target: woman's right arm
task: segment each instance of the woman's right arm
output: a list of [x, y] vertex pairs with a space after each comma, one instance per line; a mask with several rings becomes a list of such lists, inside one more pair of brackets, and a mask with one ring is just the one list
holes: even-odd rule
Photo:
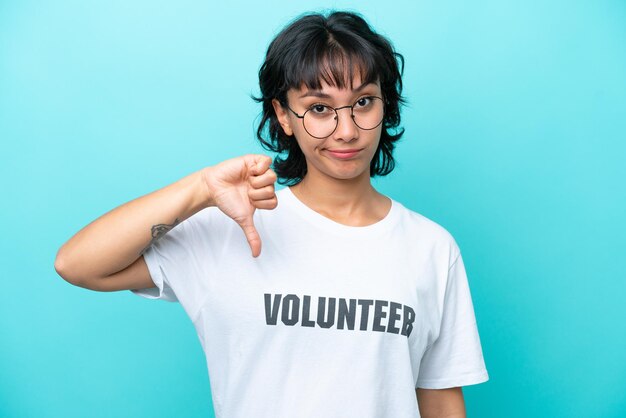
[[240, 225], [245, 232], [254, 256], [260, 254], [260, 239], [252, 222], [252, 216], [256, 208], [273, 209], [277, 203], [274, 191], [275, 173], [269, 168], [272, 158], [262, 155], [245, 155], [195, 172], [165, 187], [121, 205], [93, 221], [78, 232], [59, 249], [54, 266], [58, 274], [72, 284], [93, 290], [108, 291], [154, 287], [142, 254], [154, 242], [178, 224], [206, 207], [217, 206]]

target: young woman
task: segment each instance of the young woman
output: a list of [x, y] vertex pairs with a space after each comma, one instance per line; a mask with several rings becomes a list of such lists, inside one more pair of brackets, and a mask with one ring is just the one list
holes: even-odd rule
[[[129, 289], [141, 296], [180, 302], [194, 324], [206, 355], [216, 417], [420, 417], [465, 417], [461, 386], [485, 382], [487, 378], [468, 283], [459, 249], [451, 235], [439, 225], [376, 191], [371, 183], [371, 176], [388, 174], [394, 168], [392, 152], [400, 136], [401, 74], [402, 58], [385, 38], [375, 33], [361, 17], [349, 12], [304, 15], [287, 26], [271, 43], [259, 74], [263, 115], [257, 135], [266, 148], [279, 154], [273, 159], [262, 155], [247, 155], [207, 167], [161, 189], [116, 208], [82, 229], [60, 249], [54, 266], [62, 277], [74, 285], [100, 291]], [[276, 180], [289, 186], [275, 191]]]

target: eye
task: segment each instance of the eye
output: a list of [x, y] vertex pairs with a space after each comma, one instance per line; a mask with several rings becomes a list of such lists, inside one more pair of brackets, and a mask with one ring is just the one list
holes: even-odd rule
[[325, 105], [321, 104], [315, 104], [311, 106], [310, 105], [309, 110], [313, 113], [320, 115], [327, 113], [331, 111], [329, 107]]
[[363, 108], [368, 106], [371, 105], [371, 104], [373, 100], [372, 96], [365, 96], [367, 97], [363, 97], [357, 100], [355, 104], [355, 107], [359, 107]]

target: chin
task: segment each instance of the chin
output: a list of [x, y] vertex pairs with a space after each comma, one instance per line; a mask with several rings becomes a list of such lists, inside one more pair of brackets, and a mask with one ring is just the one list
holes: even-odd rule
[[340, 161], [323, 158], [316, 160], [309, 160], [309, 174], [318, 175], [334, 179], [343, 181], [359, 179], [365, 176], [369, 178], [370, 166], [370, 161], [364, 158], [344, 161]]
[[358, 169], [330, 170], [326, 170], [324, 173], [329, 177], [339, 180], [352, 180], [360, 178], [364, 176], [369, 176], [369, 166], [367, 170], [363, 170], [360, 166]]

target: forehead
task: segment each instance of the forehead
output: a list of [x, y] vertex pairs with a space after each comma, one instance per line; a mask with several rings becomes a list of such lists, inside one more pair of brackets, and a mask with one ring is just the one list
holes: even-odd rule
[[301, 99], [309, 97], [329, 98], [355, 95], [364, 92], [380, 92], [380, 85], [378, 81], [369, 82], [362, 82], [360, 77], [353, 77], [352, 83], [339, 87], [321, 80], [318, 88], [312, 88], [303, 83], [299, 88], [291, 88], [288, 92], [288, 97], [295, 99]]
[[285, 92], [291, 89], [298, 90], [328, 90], [334, 87], [338, 90], [353, 89], [365, 83], [370, 83], [380, 79], [381, 71], [381, 63], [365, 48], [357, 48], [351, 44], [343, 46], [334, 42], [315, 47], [310, 46], [309, 50], [302, 53], [300, 57], [295, 57], [291, 60], [283, 62], [284, 66], [277, 77], [281, 79], [281, 89]]

